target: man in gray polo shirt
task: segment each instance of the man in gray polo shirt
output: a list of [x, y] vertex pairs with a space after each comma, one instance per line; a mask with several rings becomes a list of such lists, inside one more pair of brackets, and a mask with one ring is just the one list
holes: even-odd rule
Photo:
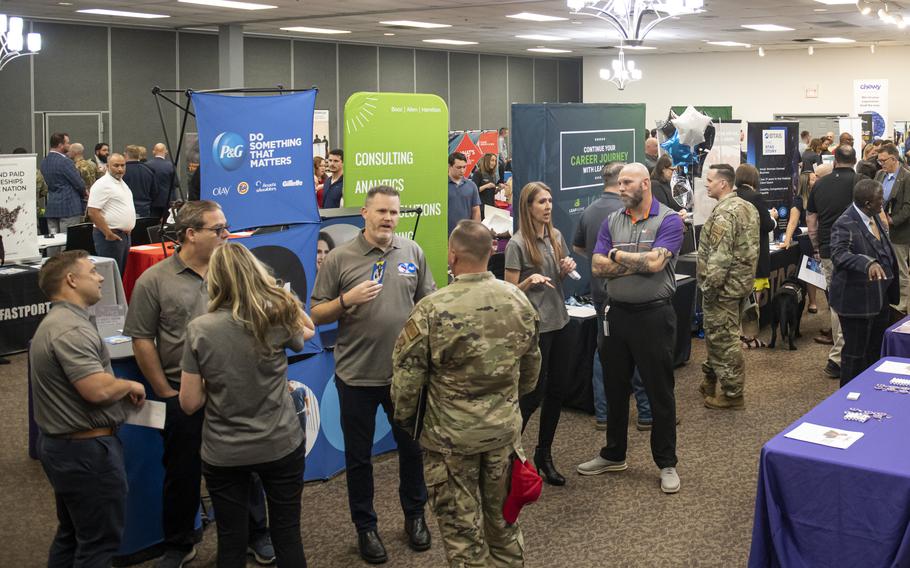
[[[201, 486], [201, 463], [200, 452], [203, 411], [188, 415], [181, 410], [178, 399], [181, 371], [181, 362], [187, 325], [195, 317], [205, 313], [208, 299], [205, 279], [210, 258], [215, 249], [226, 241], [230, 233], [225, 217], [219, 205], [212, 201], [193, 201], [185, 204], [178, 213], [177, 228], [180, 251], [145, 271], [137, 281], [132, 294], [123, 334], [133, 337], [134, 352], [140, 368], [157, 395], [168, 406], [163, 436], [164, 448], [163, 463], [165, 470], [162, 513], [165, 553], [159, 564], [160, 568], [179, 566], [195, 557], [195, 518], [200, 504]], [[250, 536], [251, 550], [258, 560], [270, 560], [274, 553], [268, 537], [261, 486], [251, 491], [251, 517], [257, 521], [251, 525]]]
[[612, 213], [601, 227], [592, 262], [594, 275], [608, 279], [609, 303], [604, 325], [603, 358], [610, 363], [605, 369], [605, 388], [608, 405], [607, 443], [594, 459], [579, 465], [577, 469], [583, 476], [626, 469], [627, 435], [632, 374], [636, 366], [639, 370], [651, 407], [653, 419], [650, 440], [653, 459], [660, 469], [661, 490], [667, 494], [679, 491], [680, 483], [676, 468], [676, 427], [673, 358], [675, 341], [676, 315], [671, 302], [676, 289], [674, 267], [683, 239], [683, 221], [676, 213], [652, 197], [649, 174], [645, 165], [634, 163], [624, 167], [619, 174], [620, 194], [626, 208]]
[[[345, 448], [347, 487], [352, 520], [358, 533], [359, 551], [364, 560], [373, 564], [387, 561], [387, 554], [377, 531], [377, 518], [373, 505], [373, 481], [371, 457], [377, 407], [381, 405], [389, 419], [394, 415], [390, 393], [394, 344], [416, 302], [436, 289], [423, 252], [415, 242], [394, 234], [399, 219], [400, 199], [396, 189], [386, 186], [378, 186], [369, 190], [362, 213], [365, 223], [365, 230], [352, 240], [335, 248], [326, 257], [317, 275], [311, 299], [313, 322], [319, 325], [338, 321], [338, 337], [335, 349], [336, 378]], [[430, 535], [423, 515], [427, 498], [420, 447], [404, 430], [392, 423], [392, 431], [399, 450], [400, 478], [399, 493], [405, 516], [405, 527], [411, 548], [418, 552], [430, 548]]]
[[107, 349], [86, 309], [100, 300], [103, 279], [85, 252], [80, 250], [62, 253], [48, 260], [39, 273], [39, 287], [53, 303], [50, 311], [38, 327], [29, 350], [30, 372], [35, 420], [40, 430], [37, 450], [44, 470], [54, 490], [59, 525], [49, 553], [47, 566], [109, 566], [120, 545], [125, 515], [127, 484], [122, 445], [114, 430], [124, 421], [129, 405], [141, 406], [145, 399], [145, 388], [141, 383], [115, 378]]

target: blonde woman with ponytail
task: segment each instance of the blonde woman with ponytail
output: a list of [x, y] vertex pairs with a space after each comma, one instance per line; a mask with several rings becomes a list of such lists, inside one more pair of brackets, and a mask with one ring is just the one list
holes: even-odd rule
[[269, 528], [279, 568], [306, 566], [300, 531], [301, 500], [306, 442], [288, 389], [286, 347], [298, 352], [315, 331], [298, 298], [283, 288], [246, 247], [228, 242], [215, 250], [210, 261], [207, 286], [209, 299], [208, 312], [189, 323], [184, 348], [179, 399], [183, 410], [190, 415], [204, 406], [205, 417], [201, 445], [202, 471], [218, 517], [218, 567], [245, 566], [248, 537], [248, 508], [251, 477], [254, 472], [260, 477], [268, 502]]
[[558, 343], [558, 336], [569, 321], [562, 284], [563, 279], [575, 269], [575, 262], [569, 255], [569, 248], [564, 238], [552, 222], [552, 191], [543, 182], [530, 182], [521, 189], [519, 205], [519, 230], [510, 241], [505, 252], [505, 280], [519, 287], [537, 309], [540, 320], [540, 335], [541, 367], [537, 386], [534, 391], [522, 397], [519, 402], [523, 421], [522, 431], [537, 408], [541, 408], [538, 442], [534, 455], [535, 466], [548, 484], [560, 486], [565, 484], [565, 479], [555, 468], [551, 454], [551, 447], [559, 421], [565, 386], [551, 380], [550, 368], [562, 363], [550, 357], [552, 347]]

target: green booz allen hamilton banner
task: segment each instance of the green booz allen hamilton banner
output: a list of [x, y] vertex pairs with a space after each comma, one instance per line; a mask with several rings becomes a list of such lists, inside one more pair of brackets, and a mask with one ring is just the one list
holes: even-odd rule
[[[347, 207], [363, 206], [368, 189], [377, 185], [389, 185], [401, 191], [401, 208], [421, 207], [422, 211], [415, 239], [424, 251], [437, 285], [442, 288], [447, 282], [447, 204], [448, 110], [444, 101], [436, 95], [424, 94], [359, 92], [352, 95], [346, 102], [344, 110], [345, 133], [344, 138], [345, 165], [344, 178], [344, 202]], [[411, 237], [417, 217], [417, 213], [405, 213], [395, 231], [402, 236]]]

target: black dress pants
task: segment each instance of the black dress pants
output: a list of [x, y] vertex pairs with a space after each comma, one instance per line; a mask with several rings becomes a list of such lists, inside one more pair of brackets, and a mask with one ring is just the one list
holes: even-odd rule
[[637, 366], [650, 402], [653, 420], [650, 435], [652, 457], [659, 468], [676, 467], [676, 440], [675, 381], [673, 367], [673, 353], [676, 340], [676, 315], [672, 303], [668, 302], [644, 309], [635, 309], [614, 304], [607, 313], [608, 333], [603, 340], [602, 358], [605, 390], [608, 406], [607, 443], [600, 453], [602, 458], [613, 461], [622, 461], [626, 459], [629, 412], [629, 399], [632, 392], [632, 376]]
[[889, 324], [889, 306], [886, 302], [879, 313], [872, 317], [866, 317], [860, 318], [839, 316], [844, 342], [841, 358], [840, 386], [844, 386], [881, 358], [881, 349], [884, 333]]
[[246, 559], [247, 543], [250, 539], [249, 526], [250, 498], [255, 492], [251, 483], [253, 476], [260, 478], [268, 503], [269, 527], [279, 568], [304, 568], [306, 564], [300, 529], [301, 515], [301, 500], [305, 459], [305, 441], [296, 450], [277, 460], [259, 464], [226, 467], [203, 463], [202, 468], [217, 517], [218, 547], [217, 568], [244, 568], [247, 564]]
[[[352, 520], [358, 533], [377, 529], [377, 516], [373, 506], [374, 486], [373, 482], [372, 453], [377, 408], [381, 405], [390, 421], [394, 414], [390, 392], [390, 385], [371, 387], [349, 386], [336, 376], [335, 382], [338, 392], [345, 451], [346, 474], [349, 504]], [[427, 501], [427, 492], [424, 480], [422, 450], [406, 431], [391, 423], [392, 432], [398, 448], [399, 468], [399, 497], [406, 520], [424, 516], [424, 508]]]
[[559, 337], [562, 329], [539, 334], [539, 347], [541, 354], [541, 366], [537, 384], [534, 390], [519, 399], [519, 405], [522, 417], [522, 432], [536, 409], [541, 408], [538, 438], [538, 448], [549, 450], [552, 445], [560, 417], [562, 403], [565, 397], [565, 385], [557, 380], [553, 380], [551, 352]]
[[[166, 420], [162, 433], [164, 450], [162, 460], [165, 471], [163, 487], [162, 520], [165, 548], [187, 551], [196, 543], [195, 519], [200, 506], [201, 494], [202, 464], [200, 454], [204, 408], [189, 416], [180, 408], [178, 396], [166, 400]], [[250, 494], [250, 520], [249, 533], [251, 542], [267, 531], [265, 506], [261, 483], [253, 476]], [[172, 388], [179, 390], [179, 385], [170, 384]], [[218, 513], [216, 509], [216, 524]]]
[[47, 566], [51, 568], [108, 568], [120, 545], [124, 524], [127, 492], [128, 488], [121, 441], [115, 435], [79, 440], [55, 438], [40, 434], [37, 447], [38, 455], [55, 495], [58, 527], [50, 548]]

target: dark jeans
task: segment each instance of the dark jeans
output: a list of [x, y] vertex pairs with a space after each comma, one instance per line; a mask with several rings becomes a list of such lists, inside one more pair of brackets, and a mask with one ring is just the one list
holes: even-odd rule
[[129, 251], [131, 239], [129, 234], [119, 230], [113, 230], [114, 233], [120, 236], [121, 240], [117, 241], [110, 241], [106, 239], [102, 231], [96, 228], [93, 231], [93, 238], [95, 249], [95, 255], [102, 257], [111, 258], [116, 261], [121, 277], [124, 272]]
[[541, 354], [541, 366], [537, 384], [534, 390], [519, 399], [519, 405], [522, 417], [522, 432], [533, 414], [539, 407], [541, 411], [538, 438], [538, 448], [549, 450], [553, 443], [560, 416], [562, 403], [565, 396], [565, 385], [557, 381], [548, 380], [552, 374], [550, 370], [551, 360], [550, 356], [554, 343], [559, 337], [561, 330], [549, 331], [539, 335], [539, 346]]
[[[162, 462], [165, 469], [163, 489], [162, 518], [165, 547], [187, 551], [196, 543], [195, 518], [200, 506], [202, 467], [200, 452], [204, 409], [187, 416], [180, 407], [178, 397], [166, 399], [166, 422], [162, 433], [164, 446]], [[253, 478], [251, 482], [249, 531], [251, 541], [266, 532], [265, 502], [262, 498], [262, 486]], [[179, 385], [170, 384], [172, 388], [179, 389]], [[216, 523], [218, 513], [216, 506]]]
[[48, 568], [108, 568], [120, 545], [124, 523], [126, 499], [128, 488], [121, 442], [115, 435], [82, 440], [70, 440], [42, 435], [38, 439], [38, 455], [55, 495], [58, 527], [49, 552]]
[[889, 324], [889, 306], [886, 302], [877, 316], [860, 318], [839, 316], [844, 342], [841, 359], [840, 385], [844, 386], [881, 358], [881, 349], [884, 333]]
[[629, 398], [632, 392], [632, 376], [637, 365], [651, 406], [652, 426], [650, 437], [652, 456], [658, 467], [675, 467], [677, 462], [676, 449], [676, 419], [673, 360], [676, 332], [676, 314], [670, 302], [663, 305], [642, 310], [634, 310], [613, 304], [607, 315], [609, 335], [604, 337], [602, 355], [604, 361], [610, 364], [605, 366], [605, 388], [608, 405], [607, 443], [599, 454], [606, 460], [621, 461], [626, 459], [629, 412]]
[[251, 481], [254, 476], [260, 477], [268, 501], [269, 529], [275, 549], [278, 568], [290, 568], [305, 567], [306, 563], [300, 530], [301, 512], [301, 500], [305, 462], [305, 441], [294, 451], [278, 460], [266, 463], [228, 467], [217, 466], [203, 462], [202, 468], [217, 517], [218, 546], [217, 559], [217, 568], [242, 568], [246, 566], [246, 551], [250, 536], [248, 529], [249, 505], [251, 494]]
[[[338, 391], [345, 451], [346, 477], [351, 518], [358, 532], [377, 529], [377, 516], [373, 506], [374, 487], [372, 462], [371, 458], [377, 408], [380, 404], [391, 422], [394, 414], [390, 393], [390, 386], [364, 387], [349, 386], [336, 376], [335, 383]], [[418, 443], [406, 432], [392, 422], [392, 432], [398, 448], [399, 466], [399, 497], [406, 520], [423, 517], [427, 496], [423, 472], [422, 451]]]

